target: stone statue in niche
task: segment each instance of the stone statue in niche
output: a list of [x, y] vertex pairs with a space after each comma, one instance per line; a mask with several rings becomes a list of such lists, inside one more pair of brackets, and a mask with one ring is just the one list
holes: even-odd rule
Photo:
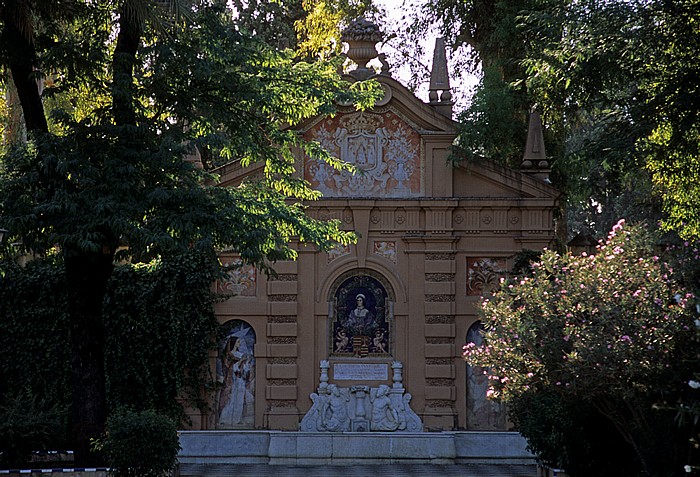
[[255, 359], [253, 353], [255, 342], [255, 333], [250, 325], [240, 320], [233, 320], [220, 346], [217, 364], [217, 380], [220, 385], [217, 402], [218, 416], [218, 428], [240, 428], [253, 427], [254, 421]]
[[382, 384], [374, 388], [364, 385], [357, 385], [350, 387], [340, 387], [333, 383], [327, 384], [327, 361], [321, 361], [321, 381], [317, 392], [310, 395], [313, 405], [300, 422], [300, 430], [306, 432], [419, 432], [423, 432], [423, 424], [420, 418], [410, 407], [411, 396], [402, 385], [401, 363], [395, 362], [391, 365], [394, 372], [392, 387]]
[[377, 356], [387, 356], [390, 352], [390, 317], [386, 311], [390, 311], [386, 291], [379, 281], [371, 276], [363, 275], [356, 275], [344, 281], [338, 289], [335, 296], [332, 327], [331, 352], [335, 355], [360, 357]]
[[[467, 430], [507, 430], [507, 423], [505, 405], [501, 402], [487, 398], [488, 382], [488, 369], [467, 365], [466, 375], [467, 379], [467, 393], [466, 397], [467, 419]], [[478, 321], [469, 328], [466, 338], [466, 343], [473, 343], [477, 346], [483, 346], [483, 323]]]

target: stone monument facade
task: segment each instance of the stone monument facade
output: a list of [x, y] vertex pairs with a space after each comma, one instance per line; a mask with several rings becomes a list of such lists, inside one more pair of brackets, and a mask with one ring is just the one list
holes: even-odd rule
[[[423, 432], [423, 424], [420, 418], [410, 407], [411, 394], [407, 393], [402, 383], [402, 362], [392, 362], [392, 368], [394, 373], [392, 387], [381, 383], [377, 388], [366, 385], [356, 385], [348, 387], [339, 387], [335, 384], [328, 384], [328, 371], [330, 363], [324, 360], [321, 364], [320, 383], [317, 392], [310, 395], [313, 405], [301, 420], [300, 430], [306, 432]], [[346, 365], [356, 379], [376, 379], [378, 370], [381, 378], [381, 369], [375, 370], [360, 363], [347, 363]]]
[[[358, 242], [323, 253], [308, 244], [294, 244], [299, 260], [275, 264], [277, 275], [268, 277], [247, 266], [234, 267], [229, 278], [216, 286], [233, 295], [215, 308], [228, 340], [212, 353], [212, 366], [229, 396], [220, 394], [210, 413], [191, 413], [194, 429], [247, 428], [332, 432], [442, 430], [501, 430], [508, 425], [493, 406], [484, 406], [482, 382], [461, 358], [461, 351], [477, 321], [476, 304], [512, 268], [514, 256], [524, 249], [540, 249], [552, 245], [559, 193], [546, 182], [548, 167], [541, 140], [541, 126], [533, 128], [522, 170], [508, 170], [484, 160], [476, 164], [452, 166], [447, 161], [456, 133], [444, 47], [438, 42], [429, 102], [423, 102], [390, 75], [386, 60], [380, 55], [381, 71], [366, 65], [377, 53], [374, 44], [382, 37], [372, 24], [360, 21], [343, 34], [350, 47], [348, 55], [359, 67], [345, 77], [351, 82], [372, 77], [384, 88], [384, 96], [371, 111], [360, 112], [342, 104], [334, 117], [316, 117], [297, 129], [304, 138], [317, 141], [335, 155], [364, 171], [358, 174], [338, 171], [303, 155], [298, 156], [298, 173], [324, 195], [321, 200], [309, 203], [308, 213], [317, 219], [339, 219], [344, 229], [357, 232]], [[260, 169], [232, 163], [218, 169], [223, 186], [234, 186]], [[230, 415], [222, 412], [234, 395], [243, 397]], [[222, 260], [236, 265], [237, 256], [223, 253]]]

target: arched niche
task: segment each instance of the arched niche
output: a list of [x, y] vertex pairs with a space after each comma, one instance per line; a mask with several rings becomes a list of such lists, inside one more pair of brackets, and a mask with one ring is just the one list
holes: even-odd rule
[[339, 357], [391, 357], [394, 345], [394, 312], [395, 294], [388, 282], [382, 275], [372, 270], [363, 269], [348, 271], [335, 280], [330, 289], [329, 298], [329, 355]]
[[[506, 430], [506, 414], [504, 404], [487, 398], [488, 384], [488, 378], [484, 368], [467, 365], [466, 376], [466, 388], [467, 430]], [[481, 321], [476, 321], [469, 329], [466, 336], [466, 343], [473, 343], [477, 346], [483, 346], [483, 325]]]
[[218, 385], [216, 401], [217, 428], [225, 429], [236, 428], [253, 428], [255, 416], [255, 384], [256, 366], [254, 354], [256, 335], [254, 330], [250, 324], [242, 320], [235, 319], [222, 324], [220, 328], [218, 346], [218, 353], [216, 365], [216, 377]]

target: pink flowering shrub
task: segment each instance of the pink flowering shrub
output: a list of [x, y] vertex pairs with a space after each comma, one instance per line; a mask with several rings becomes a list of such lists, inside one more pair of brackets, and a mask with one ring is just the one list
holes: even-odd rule
[[643, 229], [625, 227], [621, 220], [612, 230], [606, 242], [599, 245], [596, 254], [588, 256], [560, 255], [552, 251], [545, 251], [540, 261], [532, 265], [533, 275], [513, 282], [504, 282], [492, 298], [483, 300], [481, 311], [485, 328], [486, 347], [465, 346], [464, 357], [470, 364], [490, 368], [491, 395], [508, 399], [517, 396], [534, 384], [558, 386], [567, 392], [589, 397], [598, 394], [633, 395], [655, 385], [678, 356], [678, 345], [691, 339], [695, 316], [694, 309], [689, 303], [694, 297], [674, 281], [672, 267], [660, 259], [644, 239]]
[[[533, 264], [531, 276], [503, 282], [491, 298], [482, 300], [481, 314], [484, 325], [484, 346], [465, 345], [464, 358], [472, 365], [489, 369], [490, 396], [511, 401], [542, 391], [569, 401], [585, 402], [609, 419], [640, 456], [642, 467], [653, 474], [644, 459], [644, 445], [638, 437], [646, 434], [653, 435], [654, 429], [642, 429], [648, 420], [642, 415], [663, 400], [662, 391], [687, 381], [680, 369], [691, 353], [696, 316], [695, 297], [676, 280], [673, 267], [659, 256], [648, 231], [642, 226], [630, 227], [620, 221], [611, 231], [606, 241], [600, 243], [594, 255], [575, 256], [545, 251], [538, 262]], [[642, 406], [640, 413], [633, 409]]]

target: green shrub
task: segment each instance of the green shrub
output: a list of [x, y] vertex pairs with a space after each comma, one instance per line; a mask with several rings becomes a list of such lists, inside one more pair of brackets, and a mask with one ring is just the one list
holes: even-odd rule
[[697, 434], [697, 422], [687, 422], [682, 426], [674, 421], [677, 402], [688, 402], [697, 350], [694, 340], [697, 315], [694, 295], [688, 287], [687, 276], [678, 272], [692, 267], [678, 262], [678, 250], [661, 250], [657, 237], [645, 226], [626, 226], [621, 220], [592, 256], [563, 254], [545, 250], [538, 262], [532, 264], [530, 276], [504, 281], [499, 289], [482, 302], [481, 314], [484, 325], [484, 346], [467, 343], [464, 355], [470, 364], [488, 369], [489, 395], [509, 400], [511, 416], [528, 439], [531, 447], [541, 459], [564, 467], [572, 475], [604, 475], [600, 469], [612, 467], [616, 476], [676, 476], [689, 462], [691, 436]]
[[176, 425], [170, 418], [151, 410], [137, 412], [129, 410], [120, 409], [108, 419], [106, 436], [95, 445], [96, 449], [102, 452], [112, 474], [116, 477], [162, 477], [170, 474], [177, 464], [177, 454], [180, 448]]
[[66, 423], [66, 409], [62, 408], [47, 398], [40, 398], [27, 392], [21, 392], [12, 396], [4, 395], [0, 401], [0, 451], [0, 463], [7, 465], [23, 465], [29, 463], [32, 450], [45, 450], [63, 440]]
[[642, 475], [642, 469], [631, 445], [617, 432], [612, 423], [589, 403], [584, 400], [566, 399], [559, 394], [545, 390], [531, 390], [509, 403], [510, 417], [522, 435], [527, 439], [529, 448], [537, 457], [539, 461], [553, 468], [564, 468], [570, 477], [613, 477]]

